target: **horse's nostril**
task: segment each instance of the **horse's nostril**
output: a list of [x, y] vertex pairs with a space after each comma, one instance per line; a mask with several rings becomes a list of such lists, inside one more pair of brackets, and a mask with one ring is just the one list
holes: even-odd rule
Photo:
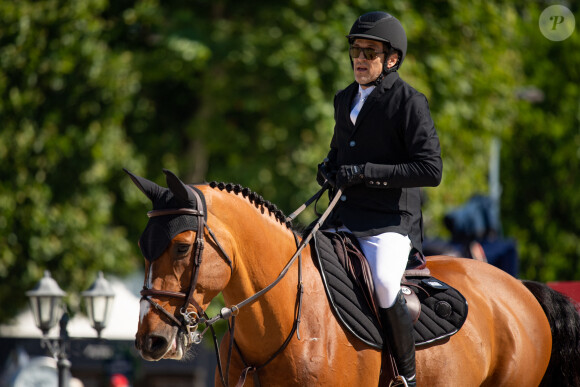
[[145, 343], [147, 351], [150, 353], [165, 352], [166, 348], [167, 348], [168, 343], [167, 339], [162, 336], [154, 335], [149, 335], [147, 338]]

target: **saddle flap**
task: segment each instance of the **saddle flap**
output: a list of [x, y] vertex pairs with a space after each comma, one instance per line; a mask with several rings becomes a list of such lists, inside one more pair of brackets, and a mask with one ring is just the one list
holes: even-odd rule
[[356, 239], [352, 234], [340, 232], [331, 234], [329, 238], [333, 244], [334, 250], [337, 255], [342, 266], [350, 277], [361, 289], [367, 303], [371, 308], [377, 319], [379, 318], [378, 307], [376, 304], [374, 294], [374, 284], [370, 267], [367, 260], [364, 256]]
[[381, 349], [383, 345], [382, 330], [377, 316], [368, 302], [368, 295], [359, 285], [352, 274], [352, 268], [346, 269], [341, 261], [346, 257], [339, 259], [339, 255], [344, 255], [344, 250], [339, 247], [339, 253], [335, 252], [336, 242], [332, 242], [336, 234], [327, 236], [324, 232], [318, 232], [311, 242], [312, 250], [315, 254], [314, 261], [320, 272], [327, 296], [331, 307], [337, 319], [345, 329], [366, 344], [377, 349]]

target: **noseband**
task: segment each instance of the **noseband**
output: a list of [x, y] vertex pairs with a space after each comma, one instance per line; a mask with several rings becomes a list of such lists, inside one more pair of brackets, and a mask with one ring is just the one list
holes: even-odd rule
[[[205, 217], [201, 197], [197, 191], [188, 186], [193, 193], [196, 200], [196, 209], [184, 208], [175, 209], [153, 210], [147, 213], [148, 218], [171, 215], [191, 215], [197, 217], [197, 223], [196, 238], [194, 246], [192, 271], [190, 287], [187, 293], [153, 289], [145, 286], [140, 292], [141, 296], [178, 326], [184, 330], [186, 334], [186, 346], [200, 343], [207, 328], [202, 332], [197, 332], [197, 328], [200, 323], [208, 324], [208, 321], [212, 323], [218, 320], [211, 321], [205, 312], [193, 297], [194, 291], [198, 281], [199, 271], [202, 261], [204, 246], [204, 229], [207, 229], [208, 233], [220, 251], [222, 257], [230, 267], [230, 269], [233, 273], [233, 265], [231, 260], [205, 221]], [[151, 298], [151, 296], [156, 297], [160, 296], [173, 298], [184, 299], [184, 304], [180, 309], [181, 321], [176, 317]], [[193, 305], [195, 311], [188, 311], [189, 305]]]

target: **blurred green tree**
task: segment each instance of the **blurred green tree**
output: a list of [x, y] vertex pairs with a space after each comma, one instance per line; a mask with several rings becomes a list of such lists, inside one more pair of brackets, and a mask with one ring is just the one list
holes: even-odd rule
[[[580, 213], [580, 129], [580, 35], [577, 28], [570, 37], [562, 41], [552, 41], [543, 36], [537, 26], [541, 12], [550, 4], [526, 3], [519, 8], [518, 49], [522, 59], [522, 72], [525, 80], [517, 94], [521, 101], [512, 107], [518, 117], [514, 126], [512, 136], [505, 138], [502, 154], [503, 194], [502, 203], [503, 217], [506, 233], [517, 240], [520, 248], [522, 277], [546, 281], [569, 280], [580, 280], [580, 220], [576, 214]], [[578, 4], [570, 4], [571, 11], [578, 16]]]
[[2, 321], [10, 317], [24, 304], [24, 293], [38, 281], [45, 269], [51, 270], [54, 278], [67, 290], [84, 290], [92, 281], [97, 270], [124, 273], [135, 267], [134, 250], [125, 228], [115, 223], [113, 210], [120, 200], [125, 200], [118, 185], [121, 164], [138, 169], [141, 164], [123, 129], [123, 118], [133, 109], [132, 100], [139, 87], [138, 77], [132, 66], [132, 55], [128, 52], [112, 51], [102, 37], [105, 24], [100, 15], [107, 3], [97, 0], [77, 1], [24, 1], [0, 3], [0, 115], [3, 119], [0, 134], [0, 277], [0, 302], [3, 306]]

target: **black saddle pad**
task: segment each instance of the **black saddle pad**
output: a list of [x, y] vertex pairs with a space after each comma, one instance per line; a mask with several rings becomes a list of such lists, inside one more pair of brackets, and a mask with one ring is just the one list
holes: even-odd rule
[[[371, 347], [382, 349], [383, 344], [382, 331], [378, 320], [365, 298], [363, 290], [359, 288], [356, 280], [350, 277], [338, 258], [331, 241], [332, 234], [319, 231], [311, 241], [311, 246], [315, 256], [314, 260], [320, 272], [330, 304], [336, 316], [343, 326], [356, 337]], [[465, 298], [454, 288], [432, 277], [407, 277], [404, 284], [416, 293], [421, 303], [421, 311], [418, 321], [414, 324], [416, 346], [431, 344], [455, 334], [465, 322], [468, 310]]]
[[404, 284], [413, 290], [418, 297], [421, 304], [421, 312], [418, 319], [414, 325], [414, 335], [416, 346], [420, 346], [433, 343], [449, 337], [458, 332], [466, 320], [468, 312], [468, 306], [467, 302], [461, 293], [447, 284], [433, 277], [406, 277]]

